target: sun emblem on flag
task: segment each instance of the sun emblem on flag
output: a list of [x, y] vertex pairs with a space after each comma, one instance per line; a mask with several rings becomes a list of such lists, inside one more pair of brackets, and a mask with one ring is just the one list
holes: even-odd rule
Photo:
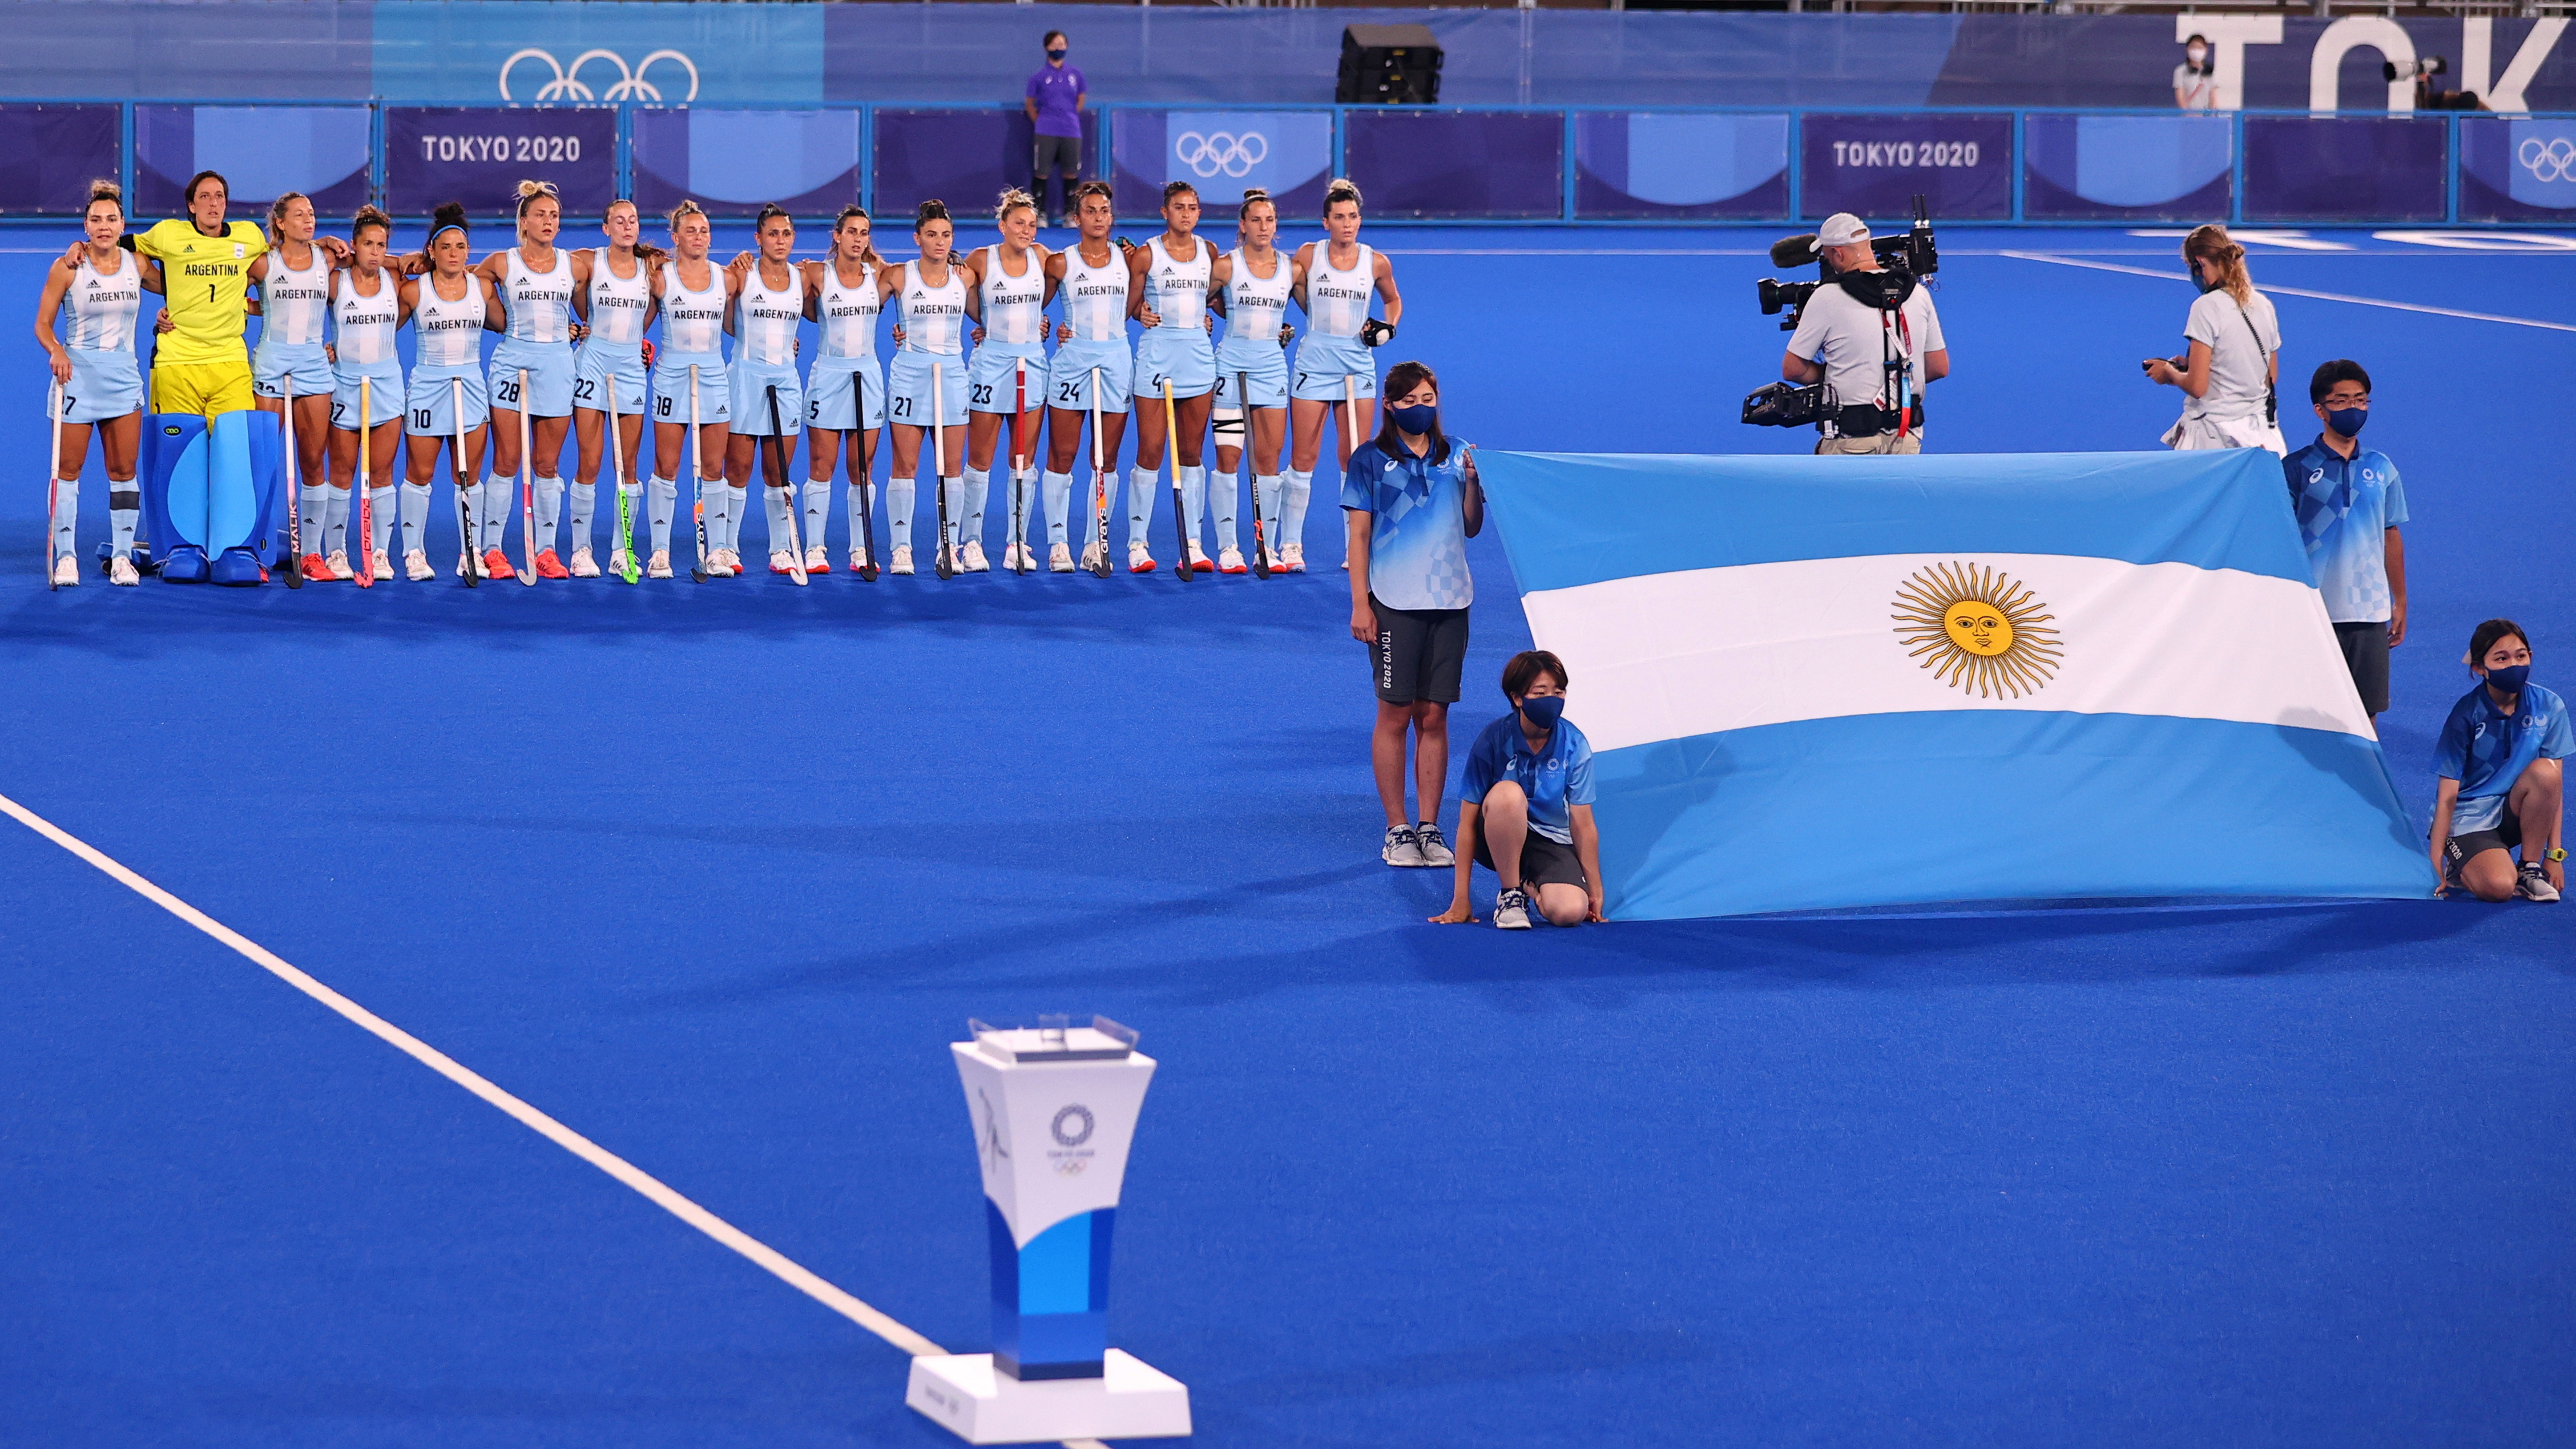
[[2048, 684], [2061, 659], [2059, 631], [2045, 626], [2053, 617], [2027, 588], [1990, 567], [1953, 562], [1923, 568], [1900, 583], [1894, 605], [1897, 636], [1934, 676], [1960, 689], [1990, 698], [2022, 697]]

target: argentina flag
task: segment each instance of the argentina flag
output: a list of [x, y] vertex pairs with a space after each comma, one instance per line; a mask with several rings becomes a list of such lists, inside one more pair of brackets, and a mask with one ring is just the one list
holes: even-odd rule
[[1572, 676], [1567, 712], [1592, 742], [1608, 915], [1652, 919], [1938, 901], [2197, 896], [2428, 897], [2434, 883], [2311, 579], [2276, 457], [2261, 449], [2177, 453], [1801, 458], [1480, 453], [1478, 462], [1537, 646], [1562, 655]]

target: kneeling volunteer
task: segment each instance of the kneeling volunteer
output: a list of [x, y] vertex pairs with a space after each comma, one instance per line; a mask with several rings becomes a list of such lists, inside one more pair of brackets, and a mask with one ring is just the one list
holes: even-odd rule
[[[2507, 619], [2489, 619], [2475, 629], [2467, 661], [2481, 682], [2455, 704], [2438, 739], [2435, 762], [2438, 787], [2430, 835], [2431, 854], [2442, 892], [2459, 885], [2483, 901], [2502, 902], [2518, 894], [2537, 902], [2556, 902], [2565, 886], [2563, 835], [2563, 761], [2576, 750], [2566, 702], [2553, 691], [2527, 682], [2532, 652], [2521, 627]], [[2518, 846], [2521, 852], [2519, 871], [2509, 851]]]
[[1524, 651], [1508, 661], [1500, 683], [1515, 712], [1488, 724], [1471, 747], [1462, 780], [1455, 890], [1450, 910], [1430, 919], [1435, 923], [1472, 922], [1469, 898], [1473, 864], [1484, 864], [1500, 877], [1493, 924], [1505, 929], [1527, 929], [1534, 890], [1539, 912], [1554, 926], [1603, 920], [1598, 831], [1592, 817], [1591, 747], [1578, 728], [1562, 719], [1567, 678], [1563, 663], [1550, 651]]
[[1784, 355], [1782, 376], [1791, 383], [1829, 382], [1839, 408], [1828, 415], [1834, 435], [1819, 439], [1816, 454], [1919, 454], [1925, 413], [1920, 388], [1949, 374], [1950, 359], [1937, 313], [1927, 292], [1909, 274], [1883, 272], [1872, 248], [1870, 231], [1856, 216], [1840, 212], [1824, 221], [1814, 247], [1837, 271], [1836, 281], [1813, 292]]

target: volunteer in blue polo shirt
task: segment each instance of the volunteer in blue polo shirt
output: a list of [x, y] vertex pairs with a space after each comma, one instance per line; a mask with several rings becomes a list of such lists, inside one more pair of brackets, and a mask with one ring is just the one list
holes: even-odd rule
[[[2522, 629], [2510, 619], [2489, 619], [2475, 629], [2467, 661], [2481, 682], [2454, 705], [2438, 739], [2435, 762], [2439, 782], [2430, 835], [2431, 856], [2444, 891], [2458, 884], [2483, 901], [2502, 902], [2518, 894], [2537, 902], [2556, 902], [2564, 888], [2563, 762], [2576, 748], [2565, 701], [2553, 691], [2527, 682], [2532, 650]], [[2508, 851], [2521, 849], [2519, 871]]]
[[2407, 598], [2400, 524], [2408, 520], [2404, 491], [2396, 467], [2383, 452], [2361, 446], [2356, 439], [2369, 417], [2371, 384], [2367, 372], [2356, 362], [2340, 359], [2321, 364], [2311, 379], [2312, 405], [2325, 428], [2315, 442], [2284, 457], [2283, 468], [2297, 521], [2323, 601], [2362, 703], [2374, 717], [2389, 707], [2389, 650], [2401, 644], [2406, 630]]
[[1593, 819], [1592, 751], [1581, 731], [1562, 718], [1567, 680], [1565, 667], [1553, 652], [1524, 650], [1506, 664], [1501, 687], [1514, 712], [1487, 725], [1471, 748], [1463, 775], [1458, 829], [1460, 849], [1452, 905], [1434, 923], [1472, 922], [1469, 895], [1473, 863], [1494, 869], [1500, 881], [1492, 923], [1504, 929], [1528, 929], [1533, 890], [1539, 912], [1554, 926], [1603, 920], [1597, 831]]
[[[1371, 760], [1387, 824], [1380, 855], [1390, 867], [1449, 867], [1455, 860], [1437, 822], [1448, 762], [1447, 710], [1459, 695], [1473, 587], [1466, 560], [1466, 540], [1481, 531], [1484, 509], [1470, 445], [1456, 444], [1439, 427], [1437, 378], [1426, 365], [1410, 360], [1390, 368], [1382, 392], [1387, 401], [1376, 438], [1354, 450], [1344, 472], [1341, 506], [1346, 511], [1353, 637], [1369, 647], [1377, 701]], [[1405, 812], [1405, 754], [1408, 729], [1413, 735], [1418, 815]]]
[[[1032, 75], [1024, 90], [1024, 108], [1034, 127], [1031, 193], [1041, 214], [1052, 219], [1051, 224], [1062, 228], [1072, 205], [1072, 191], [1081, 179], [1081, 113], [1088, 84], [1080, 69], [1067, 63], [1069, 41], [1063, 32], [1050, 30], [1042, 40], [1047, 62]], [[1062, 173], [1064, 201], [1053, 208], [1048, 207], [1048, 177], [1051, 170]]]

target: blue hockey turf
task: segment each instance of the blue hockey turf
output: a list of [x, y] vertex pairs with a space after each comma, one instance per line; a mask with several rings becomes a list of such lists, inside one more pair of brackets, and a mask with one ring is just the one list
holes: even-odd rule
[[[1158, 1060], [1119, 1217], [1111, 1340], [1190, 1385], [1201, 1443], [1232, 1446], [2551, 1443], [2576, 1413], [2576, 973], [2571, 908], [2441, 902], [2032, 905], [1530, 931], [1430, 927], [1448, 876], [1383, 869], [1328, 459], [1298, 579], [1073, 577], [555, 584], [43, 589], [39, 361], [23, 342], [3, 365], [0, 597], [1, 791], [944, 1347], [987, 1348], [984, 1218], [949, 1042], [967, 1018], [1098, 1011], [1135, 1025]], [[2, 820], [0, 1299], [10, 1438], [36, 1444], [932, 1446], [954, 1441], [902, 1406], [903, 1355], [29, 830]], [[2576, 640], [2576, 528], [2535, 389], [2576, 363], [2576, 253], [2509, 254], [2318, 231], [2342, 252], [2255, 246], [2257, 284], [2282, 291], [2285, 427], [2304, 442], [2308, 370], [2351, 355], [2377, 380], [2369, 437], [2405, 471], [2413, 616], [2382, 735], [2418, 824], [2469, 629], [2497, 613], [2531, 628], [2545, 684]], [[1782, 452], [1808, 438], [1734, 422], [1786, 340], [1752, 306], [1769, 232], [1385, 229], [1411, 309], [1391, 351], [1440, 368], [1450, 429], [1491, 449]], [[1949, 452], [2153, 447], [2179, 396], [2139, 380], [2138, 358], [2175, 351], [2189, 293], [2166, 237], [1946, 229], [1939, 299], [1956, 373], [1931, 391], [1931, 446]], [[1492, 536], [1473, 546], [1479, 592], [1456, 747], [1502, 708], [1493, 679], [1528, 636]], [[0, 252], [0, 285], [33, 294], [43, 232]], [[1850, 821], [1850, 869], [1868, 872], [1875, 841], [1927, 822]], [[92, 467], [81, 547], [105, 535], [105, 491]], [[2070, 811], [2067, 849], [2117, 851]]]

